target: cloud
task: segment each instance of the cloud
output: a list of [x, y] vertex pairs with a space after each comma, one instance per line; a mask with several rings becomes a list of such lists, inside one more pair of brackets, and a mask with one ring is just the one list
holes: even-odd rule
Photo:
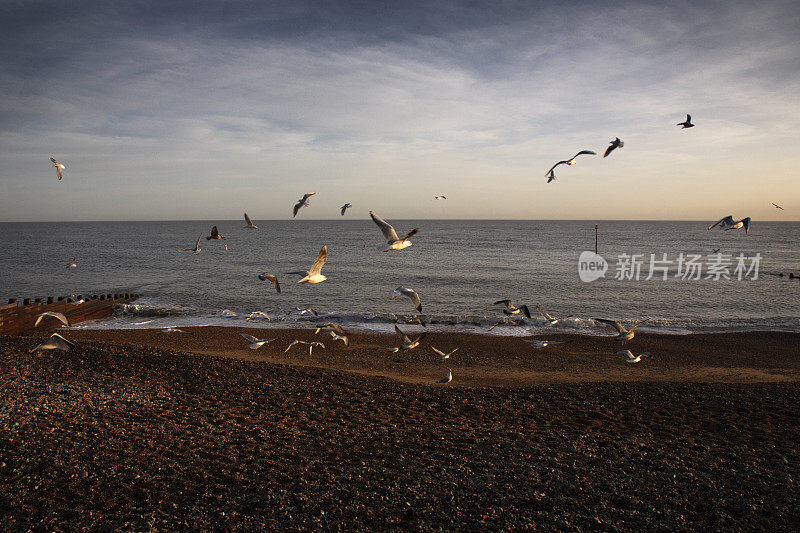
[[[797, 103], [799, 46], [791, 21], [799, 9], [791, 2], [754, 6], [743, 3], [670, 4], [666, 7], [627, 2], [598, 12], [583, 4], [565, 8], [509, 2], [488, 11], [484, 5], [439, 2], [426, 9], [359, 9], [348, 3], [308, 4], [304, 7], [250, 12], [247, 4], [186, 4], [154, 9], [110, 3], [96, 9], [54, 7], [68, 22], [61, 33], [50, 35], [52, 18], [39, 19], [45, 5], [10, 10], [10, 33], [0, 40], [11, 52], [0, 60], [0, 184], [9, 192], [21, 182], [45, 188], [40, 160], [54, 153], [69, 161], [67, 177], [80, 176], [82, 183], [114, 185], [139, 194], [137, 187], [191, 187], [209, 191], [224, 182], [222, 193], [194, 196], [194, 218], [223, 215], [260, 184], [269, 198], [264, 206], [281, 217], [283, 204], [295, 198], [299, 184], [321, 182], [340, 191], [378, 181], [360, 201], [381, 203], [399, 179], [423, 195], [446, 186], [464, 187], [469, 200], [450, 216], [492, 216], [499, 211], [525, 217], [582, 218], [578, 206], [611, 199], [611, 192], [567, 186], [568, 181], [585, 185], [581, 178], [656, 181], [689, 174], [708, 175], [708, 160], [732, 170], [734, 182], [749, 178], [736, 168], [750, 168], [754, 154], [763, 154], [762, 168], [778, 158], [777, 180], [798, 160], [788, 155], [800, 117]], [[571, 203], [543, 185], [543, 172], [555, 161], [586, 147], [600, 152], [615, 135], [625, 139], [627, 147], [612, 159], [583, 161], [560, 176], [557, 185], [574, 195]], [[0, 211], [15, 220], [40, 208], [24, 209], [12, 192], [0, 200]], [[644, 218], [642, 208], [626, 207], [609, 213], [610, 218]], [[532, 208], [525, 195], [546, 193], [562, 199]], [[690, 111], [699, 127], [680, 134], [674, 124]], [[134, 213], [149, 218], [175, 218], [174, 210], [161, 216], [158, 205]], [[422, 206], [395, 216], [426, 216]], [[800, 199], [800, 190], [791, 187], [786, 194]]]

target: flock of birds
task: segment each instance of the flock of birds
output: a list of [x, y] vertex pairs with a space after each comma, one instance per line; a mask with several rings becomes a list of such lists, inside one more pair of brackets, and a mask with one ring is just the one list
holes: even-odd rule
[[[381, 232], [386, 242], [383, 252], [399, 251], [414, 245], [410, 240], [420, 230], [416, 227], [400, 237], [392, 225], [370, 210], [369, 215]], [[531, 313], [526, 305], [515, 306], [512, 300], [504, 299], [493, 303], [504, 306], [502, 312], [506, 317], [491, 326], [489, 331], [501, 325], [511, 325], [524, 327], [525, 318], [531, 319]], [[297, 283], [302, 285], [322, 283], [328, 278], [321, 273], [327, 259], [327, 246], [323, 245], [309, 270], [290, 272], [301, 276]], [[641, 320], [628, 329], [617, 321], [597, 318], [597, 322], [613, 327], [618, 333], [613, 338], [623, 344], [633, 339], [637, 328], [649, 319]], [[419, 314], [414, 321], [426, 326], [422, 312], [422, 302], [418, 293], [410, 288], [399, 286], [392, 292], [392, 299], [402, 296], [408, 298]], [[425, 332], [412, 339], [395, 324], [395, 332], [400, 340], [399, 346], [387, 349], [394, 353], [417, 348], [425, 337]], [[708, 226], [709, 231], [717, 226], [726, 231], [742, 228], [749, 233], [751, 217], [736, 220], [731, 216], [727, 216]], [[348, 332], [339, 325], [329, 322], [318, 326], [314, 334], [324, 330], [334, 339], [342, 341], [346, 348], [350, 346]], [[574, 166], [579, 156], [598, 155], [593, 150], [581, 150], [569, 159], [558, 161], [544, 174], [548, 184], [556, 180], [555, 169], [562, 165]], [[33, 350], [59, 349], [65, 350], [73, 344], [60, 335], [55, 334]], [[292, 207], [292, 218], [296, 217], [302, 208], [310, 206], [310, 199], [316, 192], [307, 192]], [[249, 334], [241, 334], [251, 349], [257, 349], [277, 339], [259, 339]], [[325, 349], [323, 342], [295, 340], [285, 349], [286, 353], [295, 345], [307, 345], [310, 355], [315, 347]], [[277, 275], [266, 271], [257, 276], [262, 281], [270, 281], [278, 294], [282, 291]], [[538, 340], [524, 340], [536, 348], [544, 348], [551, 345], [562, 344], [570, 341]], [[607, 157], [613, 152], [624, 147], [624, 142], [617, 136], [604, 151], [603, 158]], [[648, 352], [636, 355], [626, 349], [616, 353], [626, 355], [628, 363], [639, 363], [642, 357], [651, 357]], [[37, 318], [36, 326], [47, 316], [55, 317], [68, 326], [69, 322], [62, 313], [45, 312]], [[555, 318], [537, 306], [537, 310], [552, 327], [563, 318]], [[51, 157], [51, 162], [56, 169], [58, 180], [62, 179], [65, 165]], [[214, 225], [206, 241], [226, 239]], [[446, 361], [457, 349], [447, 353], [431, 346], [432, 350], [439, 356], [441, 361]], [[694, 127], [691, 115], [687, 114], [685, 121], [677, 123], [683, 130]], [[202, 232], [196, 240], [194, 248], [187, 250], [196, 254], [201, 252], [200, 243], [203, 236]], [[245, 228], [255, 230], [259, 229], [244, 212]], [[256, 311], [247, 317], [248, 321], [255, 318], [270, 318], [264, 312]], [[448, 374], [436, 383], [447, 383], [453, 380], [452, 370], [448, 369]], [[341, 206], [340, 213], [342, 217], [353, 205], [348, 202]], [[175, 333], [183, 331], [174, 327], [161, 329], [161, 333]], [[298, 309], [301, 314], [318, 314], [312, 308]], [[443, 195], [438, 195], [433, 198], [439, 202], [448, 199]], [[771, 203], [776, 209], [784, 210], [779, 204]], [[67, 268], [77, 267], [74, 259]], [[521, 320], [509, 320], [509, 317], [517, 317]]]

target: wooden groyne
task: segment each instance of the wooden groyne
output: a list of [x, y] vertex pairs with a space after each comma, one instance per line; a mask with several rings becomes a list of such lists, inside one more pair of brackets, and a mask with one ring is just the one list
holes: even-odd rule
[[9, 299], [8, 304], [0, 305], [0, 334], [7, 335], [23, 335], [35, 332], [57, 329], [63, 324], [55, 317], [45, 317], [38, 327], [34, 328], [37, 316], [47, 311], [63, 313], [72, 324], [86, 321], [112, 317], [115, 305], [131, 302], [139, 297], [139, 293], [115, 293], [86, 296], [79, 295], [74, 297], [53, 297], [29, 299], [25, 299], [20, 303], [15, 299]]

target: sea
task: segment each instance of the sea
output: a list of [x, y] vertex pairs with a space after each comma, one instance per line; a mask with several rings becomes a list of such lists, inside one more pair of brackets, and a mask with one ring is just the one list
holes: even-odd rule
[[[390, 220], [400, 235], [419, 227], [411, 248], [383, 253], [384, 239], [372, 220], [348, 217], [336, 220], [257, 220], [258, 230], [246, 229], [240, 220], [132, 222], [0, 223], [0, 295], [3, 299], [133, 292], [142, 294], [136, 302], [121, 306], [112, 318], [78, 325], [84, 328], [155, 328], [197, 325], [272, 327], [311, 327], [316, 323], [334, 321], [355, 330], [392, 331], [395, 323], [408, 324], [417, 314], [407, 297], [392, 298], [393, 289], [403, 285], [419, 293], [429, 330], [484, 332], [505, 317], [497, 300], [510, 299], [517, 305], [527, 304], [533, 315], [522, 327], [502, 324], [491, 331], [499, 336], [562, 333], [609, 335], [614, 331], [592, 318], [614, 319], [626, 324], [650, 318], [639, 330], [675, 334], [738, 331], [800, 331], [800, 223], [753, 222], [750, 231], [707, 229], [709, 222], [671, 221], [434, 220]], [[309, 269], [324, 244], [329, 256], [322, 272], [328, 278], [324, 283], [298, 285], [296, 271]], [[278, 275], [282, 293], [257, 278], [262, 271]], [[536, 309], [537, 305], [561, 321], [551, 326]], [[225, 240], [205, 240], [215, 224]], [[262, 311], [272, 319], [245, 320], [253, 311]], [[583, 275], [602, 275], [590, 281], [582, 279], [579, 262], [584, 252]], [[201, 232], [200, 253], [190, 252]], [[319, 315], [297, 311], [311, 306]], [[599, 258], [593, 256], [596, 238]], [[422, 328], [417, 322], [404, 327]]]

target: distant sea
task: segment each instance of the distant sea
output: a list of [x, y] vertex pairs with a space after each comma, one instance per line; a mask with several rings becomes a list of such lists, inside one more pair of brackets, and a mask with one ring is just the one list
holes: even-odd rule
[[[534, 314], [527, 331], [514, 327], [497, 327], [492, 333], [514, 335], [549, 331], [610, 334], [610, 328], [596, 326], [591, 317], [618, 319], [624, 322], [652, 318], [641, 330], [676, 334], [755, 330], [800, 331], [800, 280], [787, 278], [789, 273], [800, 274], [800, 223], [753, 222], [749, 235], [741, 231], [707, 230], [708, 222], [598, 221], [598, 252], [609, 264], [605, 277], [588, 283], [578, 278], [578, 259], [582, 251], [595, 249], [595, 221], [397, 220], [383, 213], [401, 235], [417, 226], [420, 230], [409, 249], [382, 254], [384, 241], [378, 229], [369, 218], [322, 221], [255, 221], [259, 230], [246, 230], [242, 221], [98, 222], [73, 223], [0, 223], [0, 295], [2, 299], [137, 291], [143, 297], [120, 311], [117, 317], [82, 326], [95, 328], [162, 327], [169, 325], [248, 325], [256, 327], [288, 327], [332, 319], [354, 328], [391, 332], [394, 322], [416, 314], [407, 298], [391, 299], [392, 290], [402, 284], [419, 292], [431, 328], [482, 332], [504, 315], [494, 301], [507, 298], [530, 307]], [[723, 258], [732, 257], [727, 273], [734, 279], [706, 279], [705, 268], [699, 280], [678, 277], [678, 254], [697, 254], [706, 268], [716, 247]], [[328, 261], [322, 271], [329, 279], [321, 284], [300, 286], [289, 272], [308, 269], [324, 243], [328, 248]], [[640, 279], [616, 279], [619, 254], [641, 254]], [[752, 273], [738, 281], [734, 271], [739, 253], [748, 258], [761, 254], [757, 280]], [[192, 248], [199, 233], [207, 235], [216, 224], [226, 240], [201, 240], [199, 254], [179, 250]], [[556, 317], [574, 315], [550, 329], [532, 307], [537, 304]], [[278, 275], [283, 291], [278, 295], [269, 282], [260, 282], [256, 276], [264, 270]], [[651, 254], [669, 268], [666, 281], [661, 271], [648, 281]], [[245, 315], [258, 309], [267, 313], [273, 321], [244, 321]], [[300, 316], [295, 307], [316, 308], [320, 316]], [[222, 316], [223, 309], [238, 314], [233, 319]], [[74, 258], [78, 268], [65, 268]]]

